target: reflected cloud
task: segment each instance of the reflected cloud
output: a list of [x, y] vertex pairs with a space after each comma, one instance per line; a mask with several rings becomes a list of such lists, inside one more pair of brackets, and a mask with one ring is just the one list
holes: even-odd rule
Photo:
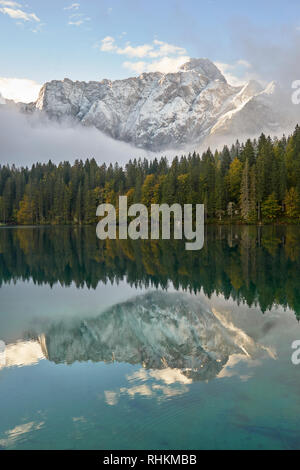
[[225, 378], [230, 378], [234, 376], [238, 376], [242, 381], [246, 381], [250, 379], [254, 374], [250, 372], [246, 375], [241, 375], [238, 366], [242, 364], [245, 367], [249, 368], [253, 368], [257, 367], [261, 365], [261, 361], [257, 360], [254, 360], [247, 356], [240, 354], [235, 354], [230, 356], [227, 362], [222, 370], [217, 377], [218, 379]]
[[247, 357], [255, 357], [265, 353], [264, 349], [244, 332], [215, 310], [213, 313], [202, 300], [194, 296], [182, 293], [171, 293], [156, 291], [136, 297], [129, 301], [114, 306], [101, 313], [98, 317], [71, 322], [65, 321], [47, 326], [44, 335], [39, 339], [44, 356], [52, 362], [71, 364], [76, 361], [113, 362], [123, 362], [135, 365], [139, 364], [143, 366], [137, 379], [145, 381], [149, 378], [159, 380], [168, 385], [175, 383], [189, 384], [196, 380], [204, 381], [213, 379], [218, 375], [233, 354], [241, 354]]
[[145, 381], [151, 378], [165, 382], [168, 385], [176, 383], [188, 384], [192, 383], [192, 379], [190, 379], [184, 375], [183, 371], [176, 369], [167, 368], [160, 370], [152, 370], [148, 371], [144, 369], [140, 369], [140, 370], [130, 375], [127, 375], [127, 379], [130, 381], [140, 380]]
[[117, 405], [121, 396], [126, 395], [132, 398], [139, 396], [146, 398], [155, 398], [158, 400], [178, 396], [188, 392], [189, 388], [187, 385], [192, 383], [192, 380], [187, 378], [180, 370], [173, 369], [153, 370], [145, 370], [143, 368], [126, 377], [129, 383], [148, 382], [137, 385], [135, 384], [128, 387], [123, 387], [118, 391], [105, 391], [104, 394], [106, 403], [111, 406]]
[[117, 404], [118, 402], [118, 393], [117, 393], [113, 391], [105, 391], [104, 393], [105, 397], [105, 401], [108, 405], [112, 406]]
[[[236, 326], [230, 312], [221, 312], [209, 307], [201, 298], [186, 293], [154, 291], [136, 297], [126, 302], [117, 304], [106, 310], [96, 317], [82, 319], [65, 320], [55, 323], [43, 324], [44, 332], [41, 336], [31, 330], [32, 340], [7, 345], [6, 352], [5, 367], [32, 365], [45, 358], [52, 362], [69, 364], [88, 361], [110, 363], [116, 362], [143, 366], [138, 370], [126, 376], [129, 385], [117, 390], [109, 390], [105, 392], [105, 402], [111, 406], [116, 405], [121, 395], [152, 397], [168, 397], [185, 393], [194, 381], [207, 381], [238, 375], [242, 381], [251, 378], [248, 368], [260, 365], [259, 359], [265, 357], [276, 357], [274, 351], [254, 341], [240, 326]], [[241, 374], [237, 366], [242, 362], [248, 371]], [[24, 337], [30, 337], [29, 332]]]
[[32, 432], [40, 430], [44, 425], [45, 423], [44, 421], [40, 422], [32, 422], [34, 421], [18, 425], [12, 429], [5, 432], [4, 435], [7, 437], [3, 439], [0, 439], [0, 445], [4, 447], [12, 447], [16, 442], [20, 440], [26, 435]]
[[131, 396], [133, 397], [136, 395], [146, 396], [147, 397], [152, 396], [152, 391], [150, 387], [146, 385], [139, 385], [141, 386], [137, 386], [129, 388], [121, 388], [120, 391], [122, 393], [126, 393]]
[[21, 341], [17, 343], [7, 344], [4, 351], [0, 352], [0, 370], [4, 368], [15, 367], [22, 367], [37, 364], [41, 360], [45, 359], [43, 351], [43, 336], [41, 336], [39, 340]]
[[86, 422], [86, 418], [83, 416], [79, 416], [81, 417], [73, 417], [72, 420], [74, 423], [80, 422], [84, 423], [82, 422]]

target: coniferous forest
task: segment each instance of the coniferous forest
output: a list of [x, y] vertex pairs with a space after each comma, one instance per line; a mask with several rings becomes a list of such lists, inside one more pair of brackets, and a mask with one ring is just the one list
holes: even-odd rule
[[221, 294], [226, 298], [245, 303], [250, 307], [259, 306], [263, 313], [274, 306], [292, 309], [300, 321], [300, 301], [299, 278], [300, 263], [299, 226], [257, 226], [207, 225], [205, 232], [205, 244], [202, 250], [195, 252], [186, 252], [184, 240], [97, 240], [94, 227], [49, 226], [38, 229], [34, 227], [19, 227], [12, 230], [0, 229], [0, 287], [6, 284], [32, 280], [35, 285], [53, 285], [71, 286], [73, 282], [78, 288], [96, 289], [99, 284], [120, 283], [124, 280], [132, 287], [166, 289], [172, 284], [175, 289], [198, 293], [202, 291], [209, 298], [214, 294]]
[[96, 206], [105, 202], [117, 205], [119, 195], [127, 195], [129, 204], [140, 202], [146, 205], [166, 203], [193, 204], [205, 204], [207, 222], [276, 223], [300, 223], [300, 129], [298, 125], [293, 134], [288, 137], [272, 139], [262, 134], [258, 140], [247, 140], [245, 144], [237, 142], [230, 147], [224, 146], [223, 150], [213, 152], [209, 149], [201, 155], [195, 152], [186, 156], [176, 157], [170, 163], [166, 157], [150, 160], [130, 160], [123, 169], [120, 165], [98, 164], [94, 158], [84, 161], [77, 159], [73, 165], [66, 161], [57, 165], [50, 161], [46, 164], [37, 163], [30, 168], [18, 168], [6, 165], [0, 167], [0, 224], [91, 224], [96, 222]]

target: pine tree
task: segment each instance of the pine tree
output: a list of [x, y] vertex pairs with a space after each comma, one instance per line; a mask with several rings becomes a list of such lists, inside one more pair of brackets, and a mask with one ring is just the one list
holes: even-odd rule
[[284, 201], [286, 213], [288, 217], [295, 220], [296, 219], [300, 217], [300, 199], [299, 194], [296, 188], [292, 186], [286, 193], [286, 195]]
[[20, 207], [18, 212], [17, 213], [17, 220], [19, 224], [33, 224], [34, 220], [34, 213], [35, 209], [33, 201], [30, 198], [26, 193], [23, 198], [20, 202]]
[[268, 196], [268, 198], [263, 202], [262, 207], [262, 214], [264, 219], [268, 221], [273, 221], [277, 218], [279, 213], [281, 209], [276, 198], [275, 193], [273, 193]]
[[142, 196], [141, 200], [142, 204], [146, 205], [149, 208], [153, 202], [154, 197], [155, 183], [155, 176], [154, 174], [151, 174], [147, 175], [144, 181], [141, 191]]
[[241, 191], [240, 204], [241, 210], [241, 214], [244, 220], [248, 221], [250, 214], [251, 209], [250, 178], [249, 161], [247, 157], [245, 164], [242, 176]]
[[253, 165], [250, 170], [250, 212], [248, 217], [248, 221], [253, 223], [257, 221], [258, 216], [257, 211], [257, 203], [256, 182], [257, 177], [256, 172], [256, 167], [257, 166]]
[[238, 158], [235, 158], [231, 164], [229, 169], [228, 176], [228, 180], [230, 193], [230, 197], [232, 202], [239, 203], [240, 196], [240, 192], [242, 176], [243, 166], [241, 162]]

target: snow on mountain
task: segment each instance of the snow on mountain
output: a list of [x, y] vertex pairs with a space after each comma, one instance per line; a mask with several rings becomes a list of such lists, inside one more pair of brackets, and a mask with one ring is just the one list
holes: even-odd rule
[[39, 338], [45, 357], [56, 363], [72, 363], [76, 361], [119, 362], [142, 365], [146, 369], [172, 369], [181, 370], [183, 375], [192, 380], [210, 380], [218, 375], [233, 354], [249, 358], [257, 358], [269, 353], [266, 348], [256, 342], [241, 329], [234, 326], [232, 322], [221, 313], [209, 309], [201, 300], [183, 293], [170, 293], [155, 291], [116, 305], [103, 312], [95, 318], [50, 324]]
[[[287, 130], [292, 130], [297, 122], [296, 109], [293, 109], [289, 102], [289, 99], [285, 97], [277, 83], [272, 82], [263, 90], [252, 93], [246, 93], [240, 101], [236, 100], [236, 108], [222, 115], [210, 131], [210, 136], [214, 141], [218, 137], [221, 139], [228, 136], [235, 136], [239, 137], [244, 136], [255, 136], [263, 132], [273, 135], [277, 135]], [[244, 88], [250, 87], [248, 83]]]
[[201, 144], [216, 136], [252, 136], [260, 134], [262, 130], [273, 133], [296, 125], [296, 119], [287, 108], [281, 106], [277, 84], [272, 83], [264, 90], [257, 82], [251, 81], [244, 86], [236, 87], [231, 86], [216, 66], [207, 59], [191, 59], [176, 73], [145, 73], [137, 77], [113, 81], [105, 79], [99, 82], [74, 82], [68, 79], [48, 82], [42, 87], [37, 101], [29, 105], [22, 105], [23, 110], [32, 112], [37, 110], [47, 114], [51, 118], [60, 120], [66, 118], [79, 122], [83, 125], [94, 127], [115, 139], [128, 142], [138, 147], [154, 151], [176, 147], [183, 147], [187, 144]]

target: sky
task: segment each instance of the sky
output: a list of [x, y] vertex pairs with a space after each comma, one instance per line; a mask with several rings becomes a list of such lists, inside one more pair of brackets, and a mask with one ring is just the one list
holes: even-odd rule
[[207, 57], [217, 64], [231, 84], [236, 85], [253, 78], [263, 82], [284, 77], [288, 69], [290, 79], [300, 79], [300, 74], [296, 75], [299, 67], [300, 39], [300, 0], [120, 0], [80, 0], [74, 2], [66, 0], [0, 0], [0, 93], [6, 98], [27, 102], [35, 100], [41, 85], [47, 81], [68, 77], [73, 80], [85, 80], [120, 79], [146, 72], [159, 71], [166, 73], [175, 71], [191, 57]]

